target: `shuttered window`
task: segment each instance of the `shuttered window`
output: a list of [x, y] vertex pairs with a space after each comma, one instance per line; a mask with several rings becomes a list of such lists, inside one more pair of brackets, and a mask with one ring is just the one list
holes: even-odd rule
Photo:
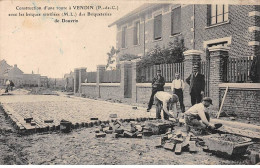
[[123, 27], [122, 30], [122, 43], [121, 47], [124, 48], [126, 48], [126, 28], [128, 27]]
[[176, 7], [178, 8], [173, 9], [171, 15], [171, 35], [173, 35], [177, 34], [181, 32], [181, 7]]
[[155, 16], [154, 19], [154, 38], [155, 40], [163, 38], [162, 37], [162, 14]]
[[136, 45], [140, 44], [140, 21], [136, 22], [135, 21], [134, 30], [133, 36], [134, 34], [133, 41], [134, 39], [133, 44]]

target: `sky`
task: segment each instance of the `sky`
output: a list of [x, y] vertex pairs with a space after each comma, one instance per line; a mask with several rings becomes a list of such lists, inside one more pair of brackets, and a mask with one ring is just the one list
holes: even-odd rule
[[[140, 2], [115, 2], [83, 1], [85, 0], [77, 1], [35, 1], [29, 0], [21, 2], [17, 1], [4, 1], [0, 1], [0, 60], [5, 59], [9, 65], [17, 64], [18, 67], [25, 73], [39, 72], [41, 75], [45, 75], [49, 77], [61, 78], [64, 74], [74, 70], [74, 68], [83, 67], [87, 67], [87, 71], [96, 71], [96, 66], [101, 64], [105, 65], [107, 57], [106, 53], [109, 52], [111, 46], [116, 46], [116, 26], [108, 27], [114, 21], [143, 4]], [[43, 13], [43, 11], [23, 10], [16, 10], [16, 6], [23, 7], [31, 7], [35, 6], [43, 8], [46, 6], [52, 7], [85, 6], [87, 5], [118, 6], [118, 10], [103, 11], [106, 12], [111, 12], [112, 16], [95, 17], [85, 16], [71, 17], [78, 19], [79, 23], [54, 23], [53, 19], [60, 18], [58, 17], [50, 17], [14, 16], [8, 16], [8, 14], [21, 13]], [[49, 12], [53, 12], [58, 13], [57, 9]], [[93, 10], [89, 12], [102, 12], [100, 11]]]
[[[130, 0], [105, 1], [97, 0], [94, 1], [86, 0], [25, 0], [21, 1], [15, 0], [0, 0], [0, 60], [5, 59], [9, 65], [17, 64], [20, 69], [25, 73], [39, 72], [41, 75], [45, 75], [49, 77], [60, 78], [65, 74], [79, 67], [87, 67], [87, 71], [95, 71], [97, 65], [106, 65], [107, 54], [112, 46], [116, 46], [116, 26], [108, 28], [108, 25], [141, 5], [145, 2], [150, 2], [153, 0], [142, 0], [144, 1]], [[53, 7], [86, 6], [87, 5], [118, 6], [118, 10], [102, 11], [103, 12], [111, 12], [113, 16], [95, 17], [73, 17], [70, 19], [78, 19], [79, 23], [55, 23], [54, 19], [61, 19], [64, 17], [51, 17], [13, 16], [8, 16], [8, 14], [23, 13], [36, 13], [40, 11], [26, 10], [16, 10], [16, 7], [33, 7], [35, 6], [44, 8], [44, 6]], [[251, 3], [256, 4], [257, 0], [229, 0], [228, 3], [243, 4]], [[227, 2], [226, 0], [218, 1], [200, 0], [195, 3], [214, 3]], [[174, 3], [193, 3], [196, 1], [184, 0], [173, 0]], [[53, 12], [58, 13], [58, 10], [49, 11], [49, 13]], [[92, 12], [102, 12], [93, 10]], [[43, 10], [39, 13], [43, 14]]]

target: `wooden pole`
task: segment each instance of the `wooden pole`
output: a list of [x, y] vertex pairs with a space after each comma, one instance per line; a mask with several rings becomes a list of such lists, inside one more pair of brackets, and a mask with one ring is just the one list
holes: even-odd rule
[[227, 85], [224, 96], [223, 97], [221, 105], [217, 116], [217, 120], [219, 118], [221, 111], [223, 107], [224, 103], [228, 90], [228, 86]]

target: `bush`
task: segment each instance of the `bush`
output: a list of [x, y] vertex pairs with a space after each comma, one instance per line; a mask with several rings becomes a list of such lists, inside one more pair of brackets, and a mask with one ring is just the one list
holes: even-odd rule
[[176, 38], [174, 41], [169, 43], [167, 48], [163, 47], [162, 49], [161, 47], [157, 45], [154, 49], [150, 50], [150, 51], [147, 55], [143, 57], [139, 63], [138, 69], [141, 68], [149, 67], [154, 65], [165, 64], [178, 63], [183, 62], [184, 58], [183, 52], [187, 50], [187, 49], [184, 44], [184, 39], [181, 38], [181, 39]]

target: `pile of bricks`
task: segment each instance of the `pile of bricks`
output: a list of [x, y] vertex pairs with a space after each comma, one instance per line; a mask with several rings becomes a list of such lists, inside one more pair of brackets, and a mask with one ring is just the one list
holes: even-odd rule
[[193, 135], [195, 134], [189, 133], [187, 134], [186, 132], [178, 131], [174, 131], [173, 129], [169, 129], [166, 134], [162, 134], [160, 138], [159, 136], [157, 139], [156, 147], [158, 148], [163, 147], [164, 149], [172, 151], [179, 155], [183, 152], [181, 151], [188, 151], [191, 153], [196, 153], [198, 150], [196, 143], [198, 142], [202, 144], [204, 142], [197, 137]]
[[116, 138], [137, 138], [141, 138], [144, 136], [149, 136], [153, 135], [152, 129], [148, 127], [144, 124], [139, 123], [135, 121], [130, 121], [130, 123], [123, 123], [119, 121], [115, 120], [112, 124], [106, 123], [107, 124], [102, 123], [99, 127], [96, 127], [95, 131], [96, 135], [94, 135], [98, 138], [107, 136], [105, 135], [108, 134], [113, 134], [113, 137]]
[[113, 124], [105, 123], [107, 124], [102, 123], [98, 128], [97, 126], [95, 130], [96, 136], [97, 138], [106, 136], [106, 134], [113, 134], [113, 137], [116, 138], [124, 137], [125, 138], [141, 138], [144, 136], [150, 136], [165, 133], [167, 128], [171, 128], [175, 125], [171, 122], [167, 121], [151, 120], [144, 122], [131, 121], [128, 123], [123, 123], [117, 120], [112, 123]]

